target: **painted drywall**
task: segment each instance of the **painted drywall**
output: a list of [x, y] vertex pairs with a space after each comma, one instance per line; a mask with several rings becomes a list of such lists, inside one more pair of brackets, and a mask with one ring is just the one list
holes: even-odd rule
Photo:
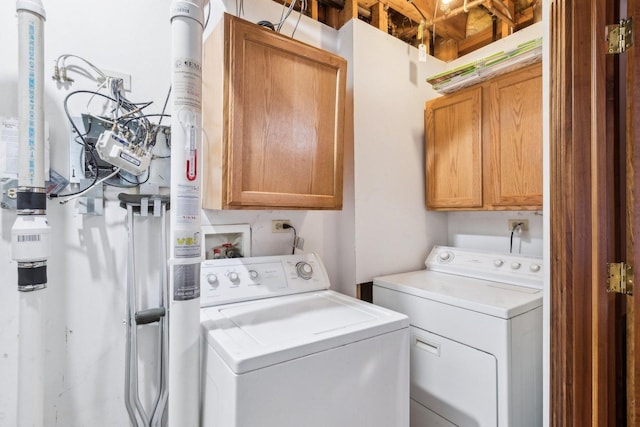
[[446, 243], [446, 213], [428, 212], [425, 207], [424, 114], [424, 102], [436, 95], [425, 81], [427, 76], [443, 71], [443, 62], [430, 58], [425, 62], [419, 62], [417, 50], [361, 21], [352, 20], [340, 32], [350, 32], [353, 42], [353, 57], [350, 62], [353, 69], [354, 153], [354, 208], [356, 269], [355, 278], [358, 283], [369, 281], [375, 276], [424, 268], [424, 260], [432, 245]]
[[[46, 292], [46, 333], [45, 426], [129, 425], [123, 401], [124, 379], [124, 336], [126, 249], [125, 213], [115, 201], [118, 190], [108, 190], [104, 216], [84, 216], [77, 213], [75, 202], [62, 206], [55, 201], [48, 202], [48, 217], [52, 227], [53, 253], [49, 263], [49, 286]], [[53, 73], [53, 62], [59, 55], [69, 53], [83, 56], [100, 67], [132, 75], [132, 100], [155, 102], [148, 112], [159, 113], [170, 85], [170, 43], [169, 0], [113, 1], [103, 5], [98, 15], [94, 5], [82, 0], [43, 1], [48, 16], [45, 26], [45, 113], [51, 127], [51, 166], [63, 174], [67, 174], [69, 129], [62, 105], [63, 98], [74, 89], [96, 89], [95, 84], [79, 75], [72, 75], [76, 80], [70, 88], [60, 87], [48, 77]], [[339, 255], [335, 248], [342, 239], [336, 224], [342, 212], [268, 211], [227, 212], [208, 211], [203, 214], [203, 224], [249, 223], [252, 228], [253, 255], [285, 254], [291, 252], [292, 234], [271, 234], [271, 219], [289, 219], [305, 240], [305, 251], [317, 251], [325, 261], [334, 288], [354, 294], [354, 286], [340, 281], [338, 274]], [[10, 232], [16, 212], [1, 210], [0, 215], [0, 263], [3, 276], [0, 293], [0, 426], [16, 425], [17, 317], [18, 298], [16, 265], [11, 261]], [[15, 116], [17, 112], [16, 90], [17, 76], [17, 24], [14, 1], [0, 2], [0, 26], [3, 30], [3, 60], [0, 65], [0, 116]], [[162, 264], [157, 261], [159, 223], [137, 222], [139, 241], [138, 271], [141, 283], [151, 287], [142, 297], [142, 303], [155, 304], [156, 294], [154, 288]], [[296, 38], [329, 50], [336, 50], [337, 31], [303, 17], [296, 32]], [[267, 0], [244, 2], [245, 17], [278, 21], [281, 11], [279, 4]], [[155, 351], [155, 330], [152, 326], [141, 334], [142, 352], [148, 355]], [[148, 357], [142, 367], [143, 382], [155, 386], [151, 378], [155, 365]], [[83, 111], [87, 98], [69, 103], [72, 114]], [[291, 35], [295, 19], [282, 30]], [[143, 401], [149, 401], [149, 390], [143, 390]], [[218, 2], [216, 10], [224, 7]]]

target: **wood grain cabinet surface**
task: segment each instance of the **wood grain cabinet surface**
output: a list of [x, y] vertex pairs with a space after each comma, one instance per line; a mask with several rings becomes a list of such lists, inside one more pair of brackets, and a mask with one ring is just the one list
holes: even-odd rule
[[426, 102], [425, 115], [426, 163], [426, 192], [427, 208], [434, 210], [536, 210], [542, 208], [542, 77], [540, 64], [534, 64], [449, 95]]
[[224, 15], [224, 25], [219, 25], [207, 39], [204, 46], [203, 91], [203, 125], [206, 133], [203, 184], [203, 209], [342, 209], [344, 104], [346, 85], [346, 59], [229, 15]]

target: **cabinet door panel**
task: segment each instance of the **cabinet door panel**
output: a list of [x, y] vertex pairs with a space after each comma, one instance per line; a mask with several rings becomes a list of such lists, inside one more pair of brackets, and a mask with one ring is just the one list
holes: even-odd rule
[[251, 25], [237, 24], [232, 32], [230, 82], [229, 107], [230, 129], [228, 140], [229, 179], [226, 204], [230, 206], [264, 206], [323, 208], [340, 208], [342, 196], [342, 129], [343, 123], [344, 63], [327, 53], [303, 44], [297, 44], [293, 50], [289, 40], [271, 36], [269, 32]]
[[539, 64], [494, 80], [489, 86], [489, 104], [485, 105], [489, 111], [488, 136], [486, 140], [490, 162], [490, 188], [492, 205], [497, 208], [509, 206], [526, 207], [541, 207], [543, 178], [542, 173], [542, 83], [541, 68]]
[[433, 100], [426, 104], [426, 123], [427, 205], [428, 209], [449, 208], [481, 208], [483, 203], [482, 184], [482, 152], [481, 148], [482, 138], [482, 87], [476, 87], [451, 95]]

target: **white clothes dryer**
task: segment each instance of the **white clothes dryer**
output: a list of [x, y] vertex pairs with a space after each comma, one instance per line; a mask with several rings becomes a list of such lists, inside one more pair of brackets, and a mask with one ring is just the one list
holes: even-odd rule
[[204, 262], [201, 269], [202, 386], [202, 425], [208, 427], [407, 427], [409, 422], [409, 333], [407, 316], [329, 290], [329, 280], [321, 260], [314, 254], [211, 260]]
[[410, 427], [454, 426], [529, 427], [542, 425], [542, 294], [543, 280], [541, 259], [537, 258], [435, 246], [427, 258], [425, 270], [374, 278], [373, 303], [408, 315], [411, 323], [410, 356]]

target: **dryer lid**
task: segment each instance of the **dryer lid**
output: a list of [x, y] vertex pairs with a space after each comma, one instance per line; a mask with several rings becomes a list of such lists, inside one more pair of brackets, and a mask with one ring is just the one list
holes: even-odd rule
[[201, 309], [201, 324], [209, 346], [213, 348], [234, 372], [239, 374], [308, 355], [403, 328], [408, 327], [407, 316], [328, 290], [264, 299]]

